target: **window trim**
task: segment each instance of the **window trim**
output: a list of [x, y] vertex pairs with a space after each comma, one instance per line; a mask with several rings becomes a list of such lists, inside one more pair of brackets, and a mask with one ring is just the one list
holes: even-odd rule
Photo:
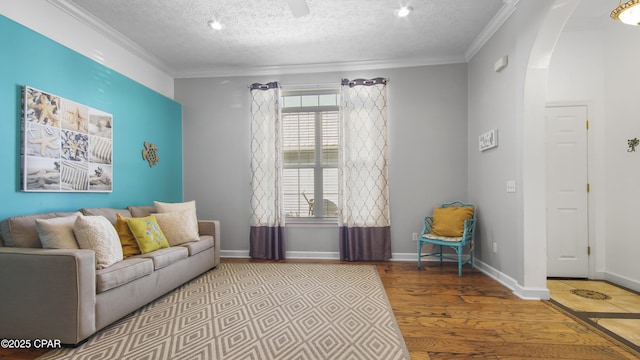
[[[314, 169], [314, 214], [313, 216], [285, 216], [287, 223], [299, 225], [333, 225], [337, 224], [338, 216], [324, 216], [315, 214], [323, 214], [324, 192], [324, 180], [323, 182], [324, 169], [338, 169], [338, 164], [334, 165], [327, 165], [322, 163], [322, 113], [327, 112], [336, 112], [339, 117], [340, 108], [339, 103], [335, 105], [299, 106], [281, 107], [281, 114], [294, 113], [314, 113], [315, 144], [314, 165], [289, 165], [283, 164], [283, 169], [301, 169], [305, 168]], [[292, 96], [319, 95], [339, 95], [340, 89], [337, 88], [328, 90], [294, 90], [282, 91], [281, 97]], [[281, 103], [284, 105], [284, 99]], [[321, 200], [316, 202], [315, 199]]]

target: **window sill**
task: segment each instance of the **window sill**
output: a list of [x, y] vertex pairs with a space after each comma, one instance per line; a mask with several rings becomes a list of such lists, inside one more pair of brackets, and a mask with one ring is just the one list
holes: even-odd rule
[[285, 226], [290, 227], [338, 227], [338, 219], [334, 217], [329, 218], [286, 218]]

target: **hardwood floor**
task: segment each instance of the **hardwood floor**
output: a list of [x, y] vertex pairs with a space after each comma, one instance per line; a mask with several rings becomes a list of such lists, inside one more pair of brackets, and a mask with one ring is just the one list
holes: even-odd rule
[[[549, 359], [639, 359], [640, 355], [566, 314], [546, 301], [529, 301], [520, 299], [496, 281], [465, 265], [462, 277], [458, 277], [456, 265], [448, 264], [441, 268], [437, 263], [428, 263], [419, 271], [415, 262], [374, 262], [380, 275], [412, 359]], [[34, 359], [43, 352], [25, 350], [12, 352], [0, 349], [0, 359]], [[258, 260], [236, 259], [223, 259], [223, 262], [263, 262]], [[307, 262], [336, 263], [339, 261], [323, 261], [287, 260], [287, 262]]]
[[418, 271], [414, 262], [391, 262], [377, 265], [395, 315], [413, 359], [576, 359], [639, 359], [640, 354], [634, 353], [619, 344], [572, 318], [545, 301], [522, 300], [496, 281], [465, 265], [462, 278], [457, 276], [457, 267], [453, 264], [446, 264], [442, 269], [438, 263], [430, 264]]

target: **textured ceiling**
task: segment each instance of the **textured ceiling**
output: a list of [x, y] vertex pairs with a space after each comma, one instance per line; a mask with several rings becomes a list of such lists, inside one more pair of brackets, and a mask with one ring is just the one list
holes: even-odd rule
[[[284, 67], [337, 66], [352, 63], [440, 63], [465, 61], [465, 52], [505, 5], [514, 1], [499, 0], [307, 0], [311, 14], [298, 18], [294, 18], [285, 0], [77, 0], [51, 0], [96, 27], [111, 34], [113, 38], [125, 39], [174, 76], [182, 77], [229, 72], [254, 71], [258, 69], [275, 69]], [[415, 10], [406, 18], [397, 18], [394, 13], [401, 3], [410, 5]], [[223, 31], [209, 29], [207, 21], [215, 15], [224, 25]]]

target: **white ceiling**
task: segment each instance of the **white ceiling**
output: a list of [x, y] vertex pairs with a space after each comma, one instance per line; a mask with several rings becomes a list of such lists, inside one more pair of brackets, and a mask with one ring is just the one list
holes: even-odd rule
[[[466, 62], [512, 12], [517, 0], [307, 0], [311, 14], [295, 19], [284, 0], [51, 0], [49, 1], [175, 77], [211, 76], [344, 69], [354, 65], [359, 69], [395, 66], [410, 66], [440, 63]], [[406, 18], [397, 18], [393, 12], [401, 5], [410, 5], [415, 10]], [[207, 26], [207, 21], [215, 15], [224, 25], [224, 30], [216, 31]]]

